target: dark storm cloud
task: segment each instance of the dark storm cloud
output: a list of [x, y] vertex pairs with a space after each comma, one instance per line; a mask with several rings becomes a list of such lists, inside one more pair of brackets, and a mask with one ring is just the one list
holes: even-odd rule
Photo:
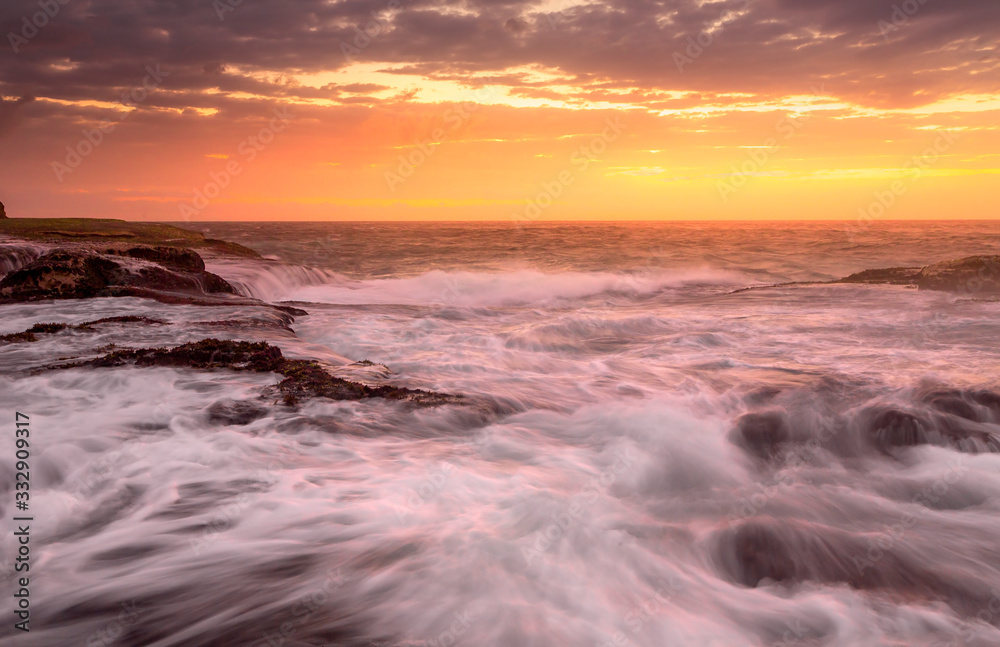
[[[386, 0], [244, 0], [235, 6], [212, 0], [61, 0], [41, 0], [59, 9], [28, 39], [24, 21], [41, 12], [38, 1], [6, 0], [0, 7], [0, 33], [5, 35], [0, 61], [0, 95], [110, 101], [142, 81], [144, 66], [160, 64], [171, 73], [162, 93], [149, 99], [148, 106], [232, 107], [225, 94], [239, 92], [282, 98], [340, 99], [380, 88], [303, 88], [280, 75], [334, 70], [349, 64], [341, 44], [359, 45], [351, 59], [401, 67], [430, 76], [461, 79], [470, 73], [490, 74], [515, 66], [539, 65], [563, 75], [568, 83], [625, 88], [752, 93], [764, 96], [807, 93], [810, 86], [824, 81], [827, 91], [866, 105], [915, 106], [955, 92], [995, 92], [1000, 76], [997, 47], [1000, 36], [1000, 3], [995, 0], [792, 0], [727, 0], [699, 5], [695, 0], [617, 0], [546, 14], [534, 2], [481, 0], [458, 1], [400, 0], [397, 10]], [[239, 70], [270, 72], [267, 79], [242, 75]], [[503, 82], [531, 86], [508, 73]], [[366, 28], [374, 35], [369, 43], [357, 32]]]

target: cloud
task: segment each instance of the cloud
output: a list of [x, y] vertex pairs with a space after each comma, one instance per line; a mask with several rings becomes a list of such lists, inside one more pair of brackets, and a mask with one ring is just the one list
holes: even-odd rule
[[20, 107], [34, 100], [34, 97], [28, 96], [16, 99], [6, 100], [0, 97], [0, 137], [11, 132], [16, 128], [20, 121], [22, 116], [19, 110]]
[[[557, 13], [542, 11], [535, 2], [478, 0], [402, 1], [396, 10], [385, 0], [299, 0], [279, 3], [245, 0], [220, 18], [211, 2], [193, 0], [153, 1], [92, 0], [68, 4], [15, 55], [8, 52], [0, 72], [0, 88], [6, 96], [34, 95], [71, 101], [108, 100], [141, 79], [143, 65], [159, 63], [175, 72], [168, 87], [173, 93], [193, 95], [212, 91], [220, 104], [234, 92], [276, 97], [337, 98], [335, 89], [303, 89], [287, 81], [294, 75], [342, 70], [354, 60], [379, 63], [436, 78], [502, 73], [512, 67], [535, 66], [560, 72], [586, 94], [592, 85], [710, 93], [737, 91], [768, 96], [804, 93], [809, 86], [823, 80], [834, 95], [867, 106], [916, 106], [955, 93], [992, 93], [1000, 81], [1000, 4], [993, 0], [910, 0], [902, 5], [919, 7], [899, 25], [892, 23], [897, 0], [723, 0], [719, 2], [619, 0], [583, 4]], [[0, 9], [0, 32], [18, 32], [23, 18], [38, 11], [36, 2], [9, 0]], [[355, 57], [346, 58], [340, 45], [367, 41], [357, 35], [367, 29], [373, 34]], [[692, 60], [681, 71], [675, 61], [676, 53]], [[531, 85], [527, 80], [506, 79], [512, 86]], [[879, 20], [894, 27], [883, 35]], [[276, 76], [266, 82], [252, 72]]]

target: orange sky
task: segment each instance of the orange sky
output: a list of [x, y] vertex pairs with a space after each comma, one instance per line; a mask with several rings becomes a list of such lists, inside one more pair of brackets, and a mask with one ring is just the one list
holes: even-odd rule
[[247, 0], [232, 7], [221, 0], [181, 12], [150, 3], [69, 2], [27, 39], [23, 18], [38, 10], [37, 3], [17, 0], [0, 8], [0, 27], [8, 36], [0, 68], [0, 195], [12, 216], [77, 216], [156, 220], [402, 219], [443, 220], [995, 218], [1000, 170], [999, 2], [982, 0], [912, 2], [913, 15], [894, 12], [899, 3], [865, 0], [831, 0], [546, 2], [416, 2], [303, 0], [284, 4]]

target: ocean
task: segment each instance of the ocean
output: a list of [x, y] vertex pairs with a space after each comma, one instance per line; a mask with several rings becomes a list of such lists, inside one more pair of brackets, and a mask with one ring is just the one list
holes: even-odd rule
[[[22, 331], [39, 322], [79, 323], [122, 314], [154, 317], [172, 324], [45, 336], [36, 343], [0, 346], [0, 410], [30, 413], [33, 443], [32, 633], [0, 628], [0, 645], [263, 646], [732, 647], [753, 646], [998, 645], [1000, 635], [1000, 301], [983, 295], [825, 282], [869, 268], [916, 266], [976, 254], [1000, 254], [998, 221], [883, 222], [866, 223], [177, 223], [259, 251], [265, 260], [206, 257], [207, 266], [249, 296], [306, 310], [291, 322], [260, 306], [169, 305], [132, 297], [0, 305], [0, 334]], [[281, 378], [273, 374], [170, 368], [85, 368], [38, 371], [59, 358], [83, 356], [102, 346], [171, 346], [210, 337], [269, 341], [290, 357], [314, 358], [355, 379], [466, 396], [464, 402], [429, 408], [375, 399], [350, 402], [312, 399], [295, 408], [267, 403], [266, 413], [241, 425], [213, 414], [213, 404], [252, 400]], [[6, 491], [0, 506], [10, 518], [15, 465], [0, 463]], [[13, 531], [4, 535], [5, 556], [17, 552]], [[2, 607], [9, 620], [16, 600], [6, 595]], [[5, 557], [4, 581], [17, 581]]]

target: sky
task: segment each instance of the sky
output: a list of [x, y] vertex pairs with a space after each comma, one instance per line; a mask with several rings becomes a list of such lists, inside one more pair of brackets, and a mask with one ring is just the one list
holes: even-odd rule
[[603, 2], [488, 0], [3, 0], [0, 17], [0, 199], [12, 217], [96, 217], [167, 221], [246, 220], [766, 220], [799, 219], [846, 220], [996, 218], [1000, 199], [1000, 1], [988, 0], [613, 0]]

